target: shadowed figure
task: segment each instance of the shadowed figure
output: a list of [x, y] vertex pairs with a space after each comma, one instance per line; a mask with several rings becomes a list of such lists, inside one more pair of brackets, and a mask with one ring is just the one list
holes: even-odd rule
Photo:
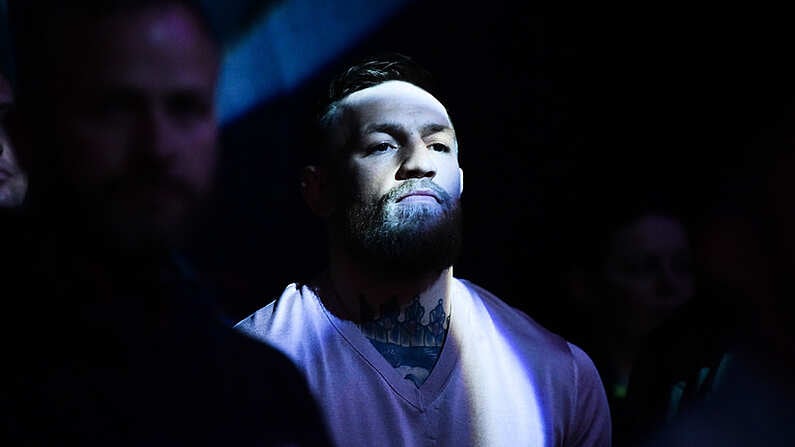
[[12, 345], [10, 380], [3, 404], [3, 415], [9, 415], [4, 445], [86, 445], [177, 446], [241, 444], [271, 446], [328, 444], [326, 430], [302, 374], [284, 354], [231, 328], [219, 312], [214, 293], [195, 276], [181, 249], [192, 234], [188, 231], [210, 201], [213, 189], [218, 130], [215, 95], [221, 48], [200, 8], [191, 1], [14, 2], [10, 11], [15, 33], [20, 143], [30, 155], [31, 202], [22, 219], [24, 231], [11, 248], [20, 261], [5, 272], [18, 294], [13, 316], [15, 329], [38, 336], [23, 348]]
[[675, 197], [646, 188], [627, 189], [620, 180], [614, 185], [605, 180], [600, 187], [592, 187], [588, 193], [583, 193], [565, 231], [566, 241], [562, 248], [561, 290], [566, 294], [559, 321], [564, 334], [583, 347], [593, 358], [605, 385], [610, 405], [614, 431], [613, 443], [617, 446], [634, 445], [690, 403], [688, 398], [682, 398], [682, 388], [700, 395], [711, 391], [712, 383], [699, 376], [703, 368], [714, 374], [720, 363], [723, 340], [716, 340], [714, 345], [702, 344], [705, 340], [692, 330], [700, 326], [702, 330], [715, 329], [705, 311], [711, 304], [698, 295], [699, 268], [696, 264], [693, 243], [693, 225], [684, 208], [677, 205]]
[[[750, 131], [751, 138], [741, 140], [744, 144], [739, 156], [730, 157], [717, 204], [704, 215], [701, 245], [708, 273], [716, 289], [727, 291], [721, 304], [736, 317], [737, 335], [725, 351], [727, 360], [720, 384], [710, 396], [677, 417], [670, 425], [653, 436], [647, 446], [721, 446], [792, 445], [795, 440], [795, 431], [791, 422], [795, 416], [795, 389], [791, 374], [795, 367], [795, 306], [792, 299], [795, 268], [795, 208], [793, 199], [795, 172], [795, 113], [791, 102], [775, 100], [766, 105], [767, 109], [760, 115], [770, 121]], [[783, 90], [776, 92], [777, 97], [788, 99]], [[755, 121], [750, 120], [744, 126], [751, 127]]]

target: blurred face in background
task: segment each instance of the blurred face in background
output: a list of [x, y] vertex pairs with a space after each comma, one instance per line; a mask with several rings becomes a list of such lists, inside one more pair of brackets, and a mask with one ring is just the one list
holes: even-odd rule
[[673, 217], [649, 215], [635, 219], [621, 228], [614, 234], [609, 242], [602, 274], [608, 297], [615, 306], [618, 326], [631, 336], [643, 336], [658, 326], [678, 308], [693, 297], [694, 291], [691, 250], [686, 231], [681, 222]]
[[15, 102], [10, 82], [0, 73], [0, 207], [4, 208], [15, 207], [22, 203], [26, 195], [28, 183], [27, 176], [20, 166], [14, 152], [14, 147], [8, 135], [6, 127], [6, 117]]
[[192, 12], [175, 4], [113, 14], [84, 26], [74, 25], [75, 30], [59, 46], [61, 60], [70, 62], [62, 70], [63, 83], [57, 99], [57, 140], [62, 152], [62, 174], [66, 184], [76, 192], [87, 208], [100, 210], [103, 219], [122, 234], [155, 239], [166, 238], [181, 231], [181, 226], [211, 188], [215, 170], [218, 129], [215, 113], [215, 91], [219, 59], [218, 49]]

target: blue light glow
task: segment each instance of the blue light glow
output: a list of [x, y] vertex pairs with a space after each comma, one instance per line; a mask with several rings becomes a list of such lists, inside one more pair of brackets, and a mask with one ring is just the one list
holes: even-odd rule
[[331, 2], [320, 0], [290, 0], [273, 6], [252, 26], [249, 32], [226, 49], [220, 75], [218, 94], [219, 120], [224, 124], [243, 114], [252, 107], [275, 96], [289, 92], [297, 87], [316, 70], [370, 32], [391, 15], [398, 11], [409, 0], [381, 0], [377, 2], [362, 0], [348, 0]]

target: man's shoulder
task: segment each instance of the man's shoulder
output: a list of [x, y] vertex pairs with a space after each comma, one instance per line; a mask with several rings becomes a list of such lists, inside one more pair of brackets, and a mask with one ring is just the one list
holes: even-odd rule
[[205, 376], [211, 378], [220, 377], [222, 383], [208, 383], [213, 389], [203, 393], [204, 407], [217, 407], [217, 410], [206, 410], [221, 413], [218, 417], [232, 430], [239, 431], [227, 434], [231, 439], [250, 439], [261, 443], [263, 434], [274, 445], [327, 445], [327, 434], [319, 409], [303, 373], [289, 356], [272, 344], [255, 339], [242, 332], [227, 326], [219, 332], [218, 355], [217, 364], [224, 365], [213, 372], [197, 374], [202, 379], [199, 383], [205, 383]]
[[272, 317], [276, 300], [273, 300], [264, 306], [258, 309], [236, 323], [234, 324], [234, 328], [245, 332], [249, 332], [262, 325], [268, 322]]
[[458, 279], [458, 282], [468, 290], [471, 296], [482, 304], [486, 311], [488, 311], [492, 318], [500, 320], [504, 323], [509, 323], [509, 327], [504, 329], [517, 329], [521, 332], [530, 331], [531, 334], [535, 336], [554, 339], [564, 343], [566, 342], [557, 334], [548, 329], [524, 311], [510, 304], [487, 289], [468, 280], [464, 279]]
[[520, 348], [525, 347], [536, 352], [543, 351], [549, 359], [556, 358], [568, 363], [578, 363], [582, 360], [581, 350], [558, 334], [550, 330], [522, 310], [508, 303], [483, 287], [465, 279], [458, 279], [459, 283], [468, 290], [473, 299], [482, 304], [483, 308], [503, 336], [511, 340]]
[[267, 340], [288, 338], [300, 332], [305, 325], [319, 314], [318, 310], [319, 306], [316, 297], [308, 287], [298, 283], [292, 283], [284, 288], [282, 294], [235, 324], [234, 328], [256, 339]]
[[579, 409], [577, 414], [586, 414], [590, 411], [601, 424], [605, 418], [607, 402], [599, 374], [587, 353], [561, 336], [547, 329], [521, 310], [511, 306], [482, 287], [465, 280], [459, 280], [461, 285], [465, 286], [473, 300], [472, 312], [476, 312], [473, 321], [466, 322], [470, 328], [488, 326], [491, 330], [478, 335], [496, 334], [495, 339], [506, 344], [510, 349], [510, 353], [521, 363], [528, 373], [539, 379], [537, 392], [544, 394], [546, 399], [559, 402], [562, 408], [570, 405]]

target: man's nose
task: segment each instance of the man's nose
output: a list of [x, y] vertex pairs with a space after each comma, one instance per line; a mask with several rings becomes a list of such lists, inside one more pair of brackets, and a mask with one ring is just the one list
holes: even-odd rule
[[413, 178], [433, 178], [436, 174], [436, 167], [432, 155], [432, 150], [420, 138], [416, 138], [402, 148], [403, 156], [400, 168], [397, 173], [397, 180], [403, 180]]
[[138, 128], [139, 136], [138, 140], [142, 147], [138, 149], [144, 150], [147, 156], [160, 160], [167, 160], [172, 158], [176, 155], [175, 132], [174, 126], [165, 110], [159, 107], [154, 106], [146, 108], [139, 118], [139, 124]]
[[660, 267], [658, 275], [658, 292], [663, 295], [668, 296], [679, 293], [683, 290], [683, 282], [681, 276], [677, 274], [673, 267], [664, 265]]

